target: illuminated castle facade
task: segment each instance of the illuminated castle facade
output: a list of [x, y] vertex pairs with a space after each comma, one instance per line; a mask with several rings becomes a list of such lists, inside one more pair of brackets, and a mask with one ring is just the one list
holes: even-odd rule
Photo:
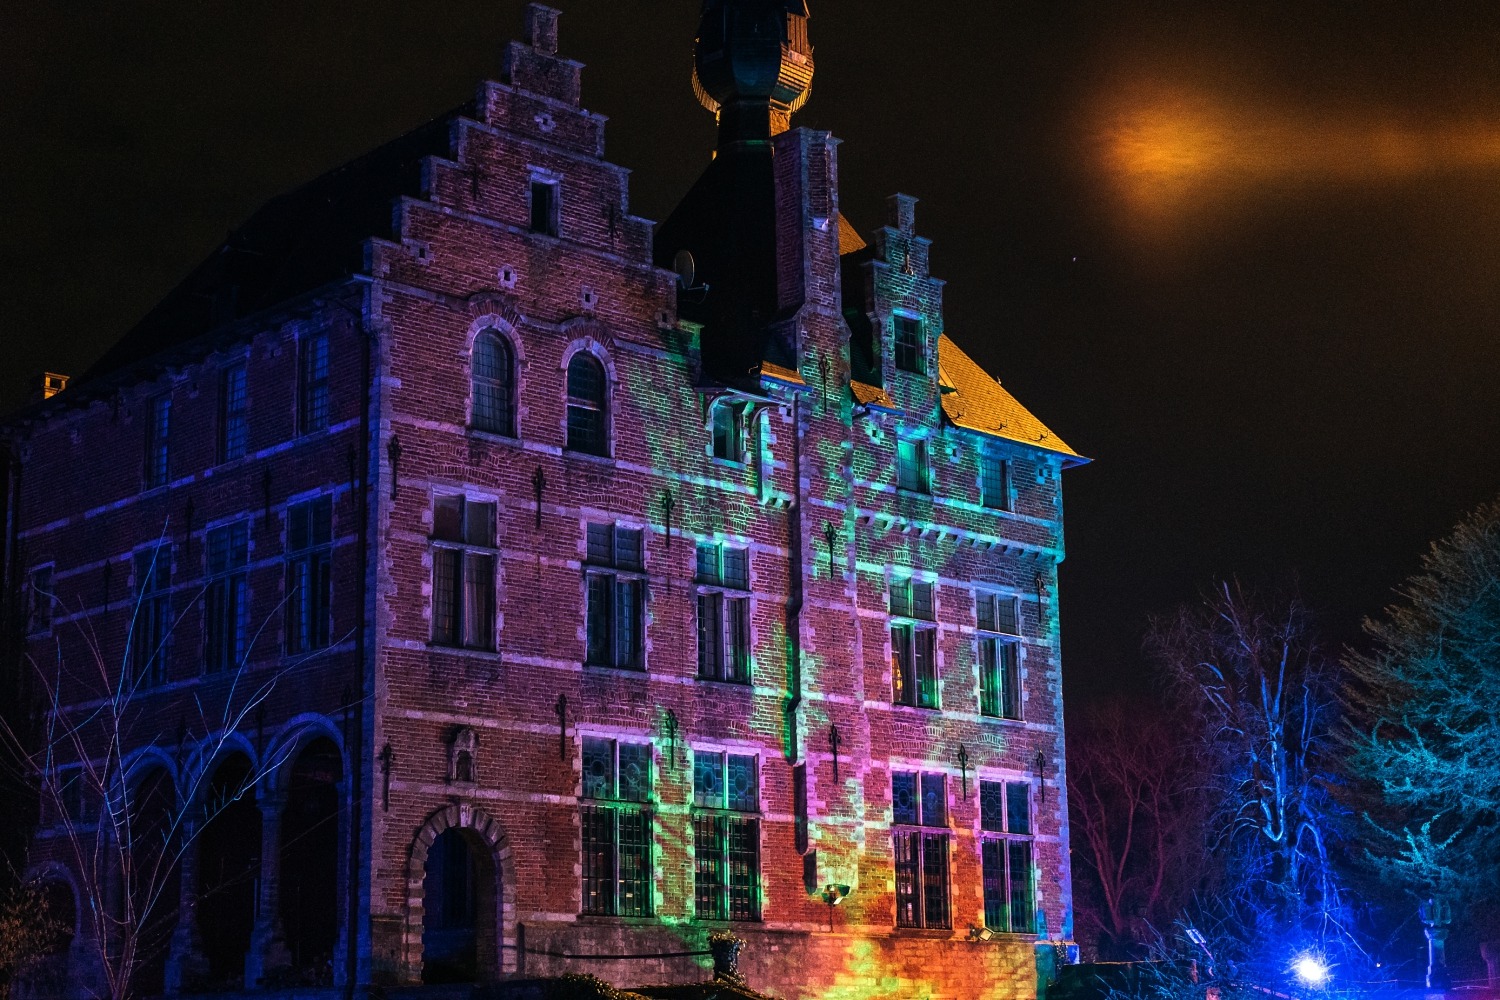
[[[811, 84], [813, 64], [803, 0], [705, 0], [692, 86], [720, 123], [717, 154], [671, 217], [659, 226], [629, 214], [625, 170], [604, 160], [603, 119], [580, 106], [580, 65], [558, 54], [557, 12], [534, 4], [500, 76], [459, 109], [261, 209], [89, 373], [8, 423], [5, 504], [9, 612], [32, 658], [83, 658], [87, 632], [105, 661], [131, 670], [152, 736], [129, 748], [132, 802], [219, 794], [252, 774], [246, 793], [214, 816], [188, 850], [143, 983], [173, 992], [238, 983], [399, 984], [588, 972], [621, 984], [702, 980], [711, 930], [746, 939], [740, 967], [754, 988], [789, 997], [1025, 997], [1072, 936], [1056, 581], [1063, 550], [1060, 471], [1083, 461], [944, 334], [941, 293], [908, 196], [892, 196], [883, 225], [862, 235], [840, 213], [837, 139], [788, 124]], [[42, 815], [32, 868], [77, 891], [64, 832], [98, 822], [84, 795]], [[206, 724], [251, 683], [275, 679], [266, 700], [205, 754]], [[80, 913], [69, 975], [88, 977], [90, 924]]]

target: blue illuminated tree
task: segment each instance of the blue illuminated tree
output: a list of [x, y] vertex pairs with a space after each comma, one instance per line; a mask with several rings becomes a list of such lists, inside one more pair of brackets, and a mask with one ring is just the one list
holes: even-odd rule
[[1493, 901], [1500, 888], [1500, 502], [1483, 504], [1443, 539], [1433, 544], [1418, 573], [1398, 588], [1398, 600], [1364, 625], [1369, 647], [1345, 656], [1347, 681], [1343, 692], [1349, 718], [1345, 744], [1371, 885], [1404, 889], [1408, 905], [1433, 895], [1458, 907], [1469, 934], [1500, 931], [1500, 913]]
[[1330, 732], [1336, 716], [1335, 666], [1316, 634], [1308, 609], [1298, 597], [1259, 594], [1234, 582], [1222, 582], [1172, 617], [1154, 622], [1146, 646], [1166, 683], [1176, 716], [1187, 726], [1208, 766], [1205, 792], [1213, 807], [1205, 860], [1221, 869], [1219, 889], [1200, 898], [1193, 920], [1219, 927], [1243, 962], [1261, 966], [1258, 979], [1284, 974], [1302, 949], [1350, 952], [1348, 910], [1329, 848], [1336, 804], [1330, 792], [1334, 770]]

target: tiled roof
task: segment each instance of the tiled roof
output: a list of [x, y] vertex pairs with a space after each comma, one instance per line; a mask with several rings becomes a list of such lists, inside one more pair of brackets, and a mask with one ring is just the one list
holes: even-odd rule
[[775, 364], [769, 361], [763, 361], [759, 367], [759, 372], [761, 376], [795, 384], [805, 384], [804, 380], [798, 371]]
[[1064, 455], [1066, 464], [1080, 464], [1087, 461], [1057, 436], [964, 352], [947, 335], [939, 337], [939, 382], [951, 390], [943, 393], [941, 403], [944, 412], [950, 422], [957, 426]]
[[843, 256], [866, 248], [867, 244], [841, 213], [838, 216], [838, 231], [839, 255]]
[[888, 409], [897, 409], [894, 401], [882, 388], [855, 380], [851, 380], [851, 391], [858, 403], [865, 406], [873, 405]]

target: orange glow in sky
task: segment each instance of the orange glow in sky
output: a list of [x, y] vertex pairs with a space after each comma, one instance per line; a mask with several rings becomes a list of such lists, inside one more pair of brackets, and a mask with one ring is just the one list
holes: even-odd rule
[[1148, 96], [1122, 99], [1105, 117], [1101, 131], [1103, 166], [1136, 212], [1151, 215], [1174, 214], [1221, 195], [1298, 184], [1369, 185], [1449, 171], [1500, 168], [1500, 123], [1473, 121], [1432, 122], [1371, 113], [1346, 117], [1262, 108], [1189, 92], [1159, 91]]

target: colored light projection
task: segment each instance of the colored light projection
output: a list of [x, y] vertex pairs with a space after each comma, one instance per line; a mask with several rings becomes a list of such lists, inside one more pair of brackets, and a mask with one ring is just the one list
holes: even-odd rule
[[[950, 774], [953, 961], [991, 960], [994, 995], [1013, 995], [1017, 985], [1001, 967], [1031, 967], [1032, 943], [1023, 937], [965, 944], [963, 931], [986, 924], [978, 872], [977, 775], [981, 772], [1036, 782], [1039, 922], [1070, 938], [1071, 912], [1046, 886], [1067, 893], [1065, 845], [1056, 839], [1062, 807], [1060, 766], [1049, 777], [1036, 773], [1037, 762], [1061, 759], [1060, 737], [977, 717], [978, 665], [973, 637], [951, 628], [940, 651], [943, 712], [891, 711], [891, 667], [884, 657], [887, 602], [890, 568], [908, 568], [939, 577], [945, 624], [972, 616], [972, 581], [1002, 587], [1023, 596], [1028, 674], [1052, 676], [1032, 705], [1041, 722], [1060, 722], [1057, 615], [1039, 595], [1055, 588], [1053, 558], [1060, 557], [1060, 526], [944, 502], [976, 491], [980, 435], [941, 426], [936, 382], [927, 378], [923, 410], [906, 415], [860, 412], [842, 380], [834, 392], [820, 391], [825, 374], [850, 371], [842, 327], [809, 332], [800, 370], [805, 385], [766, 378], [763, 398], [746, 398], [746, 462], [709, 461], [713, 420], [704, 396], [693, 388], [695, 342], [666, 330], [657, 346], [666, 356], [652, 366], [622, 366], [617, 420], [645, 435], [652, 468], [672, 474], [647, 506], [658, 515], [651, 541], [654, 596], [648, 604], [648, 630], [676, 638], [653, 643], [653, 670], [693, 676], [692, 557], [698, 540], [750, 547], [755, 608], [749, 691], [700, 682], [692, 697], [657, 710], [656, 920], [688, 950], [701, 945], [703, 928], [693, 914], [692, 741], [749, 740], [767, 749], [761, 907], [767, 921], [810, 928], [808, 980], [833, 1000], [944, 993], [942, 962], [917, 972], [892, 944], [893, 872], [889, 758], [909, 768]], [[896, 492], [894, 446], [897, 428], [929, 434], [939, 487], [928, 496]], [[942, 329], [929, 278], [894, 268], [882, 275], [881, 296], [920, 307], [929, 330]], [[1025, 489], [1056, 490], [1057, 457], [1013, 446], [1017, 467], [1040, 472]], [[778, 817], [792, 799], [793, 767], [809, 768], [806, 816]], [[823, 894], [827, 885], [849, 886], [834, 916]], [[730, 927], [750, 937], [753, 961], [757, 924]], [[684, 413], [693, 415], [692, 433], [681, 433]], [[812, 861], [798, 856], [804, 839]]]

